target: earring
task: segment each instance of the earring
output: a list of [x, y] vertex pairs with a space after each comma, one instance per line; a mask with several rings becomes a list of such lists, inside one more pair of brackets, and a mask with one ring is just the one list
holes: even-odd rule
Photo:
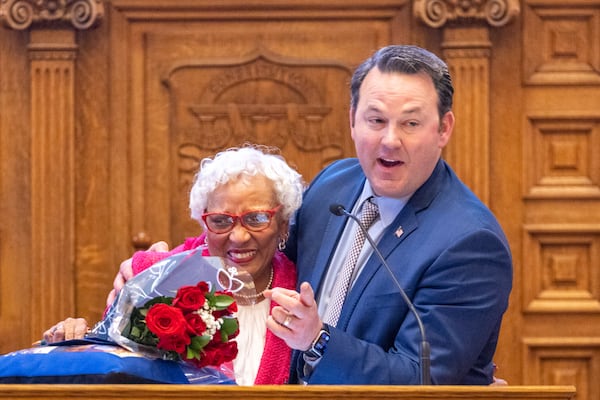
[[280, 237], [280, 239], [278, 245], [278, 250], [281, 251], [285, 250], [286, 246], [287, 236], [286, 234], [286, 237]]

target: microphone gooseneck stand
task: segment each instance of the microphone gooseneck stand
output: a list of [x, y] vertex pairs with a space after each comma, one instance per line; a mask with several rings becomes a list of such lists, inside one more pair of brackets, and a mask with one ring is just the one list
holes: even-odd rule
[[368, 231], [356, 216], [347, 211], [343, 205], [333, 203], [330, 207], [330, 212], [337, 216], [347, 216], [356, 222], [365, 235], [373, 250], [390, 275], [394, 283], [397, 287], [404, 301], [417, 321], [421, 336], [420, 351], [420, 385], [431, 385], [430, 366], [430, 346], [426, 338], [425, 329], [421, 319], [412, 302], [408, 297], [399, 282], [385, 259], [378, 248]]

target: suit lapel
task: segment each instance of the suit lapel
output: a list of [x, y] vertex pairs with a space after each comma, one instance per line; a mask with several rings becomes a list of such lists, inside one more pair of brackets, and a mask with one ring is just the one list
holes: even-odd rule
[[[378, 243], [378, 248], [383, 256], [387, 260], [390, 254], [396, 250], [418, 227], [417, 213], [428, 207], [440, 191], [446, 179], [445, 168], [445, 162], [440, 160], [431, 176], [411, 198], [392, 223], [383, 233]], [[337, 327], [346, 330], [350, 317], [366, 287], [373, 277], [381, 268], [385, 268], [375, 253], [372, 253], [345, 301]], [[403, 269], [403, 265], [389, 265], [396, 274]]]
[[[326, 223], [323, 238], [325, 239], [320, 245], [318, 253], [315, 262], [315, 267], [310, 282], [312, 287], [318, 292], [321, 287], [316, 285], [323, 282], [326, 270], [333, 255], [348, 218], [343, 216], [339, 216], [329, 213], [328, 219]], [[345, 184], [340, 188], [332, 188], [332, 192], [331, 204], [342, 204], [347, 210], [351, 210], [362, 190], [365, 179], [361, 169], [362, 179], [355, 179], [356, 183], [349, 187]], [[329, 204], [323, 204], [324, 207], [329, 207]]]

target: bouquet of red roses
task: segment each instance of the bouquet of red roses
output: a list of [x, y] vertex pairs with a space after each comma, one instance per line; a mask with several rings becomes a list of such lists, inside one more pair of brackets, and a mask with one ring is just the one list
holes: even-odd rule
[[162, 350], [166, 359], [187, 361], [198, 367], [210, 366], [218, 366], [235, 358], [237, 354], [237, 343], [232, 340], [238, 333], [238, 321], [233, 315], [237, 310], [237, 306], [230, 292], [226, 291], [215, 291], [208, 282], [202, 281], [194, 286], [184, 286], [178, 289], [175, 297], [160, 296], [148, 301], [141, 307], [134, 307], [129, 318], [129, 322], [121, 334], [134, 342]]

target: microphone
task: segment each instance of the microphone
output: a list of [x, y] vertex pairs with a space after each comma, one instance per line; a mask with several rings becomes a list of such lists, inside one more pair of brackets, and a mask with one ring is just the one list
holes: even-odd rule
[[426, 338], [425, 329], [421, 319], [412, 302], [408, 297], [385, 259], [381, 253], [373, 239], [366, 228], [356, 216], [347, 211], [343, 205], [339, 204], [331, 204], [329, 209], [331, 213], [337, 216], [347, 216], [356, 222], [365, 235], [373, 250], [390, 275], [394, 283], [397, 287], [404, 301], [417, 321], [421, 336], [420, 351], [420, 385], [431, 385], [430, 368], [430, 346]]

